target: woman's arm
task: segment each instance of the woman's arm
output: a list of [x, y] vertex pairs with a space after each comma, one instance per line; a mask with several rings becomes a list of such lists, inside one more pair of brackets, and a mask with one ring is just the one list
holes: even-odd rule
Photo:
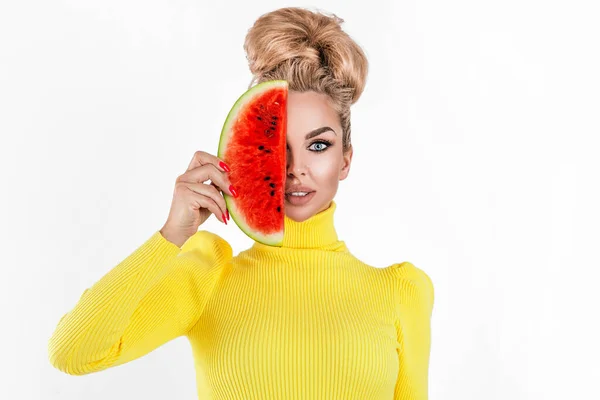
[[90, 288], [85, 290], [75, 307], [61, 318], [48, 344], [49, 360], [54, 367], [68, 374], [81, 375], [99, 371], [137, 359], [176, 337], [185, 335], [198, 319], [217, 282], [222, 275], [232, 256], [231, 248], [227, 242], [218, 236], [206, 231], [199, 231], [180, 248], [167, 240], [157, 231], [149, 239]]
[[426, 273], [408, 262], [393, 265], [397, 276], [395, 291], [396, 296], [397, 336], [400, 346], [398, 350], [399, 360], [399, 370], [394, 395], [394, 400], [428, 400], [428, 376], [431, 341], [431, 318], [434, 300], [434, 288], [431, 280]]

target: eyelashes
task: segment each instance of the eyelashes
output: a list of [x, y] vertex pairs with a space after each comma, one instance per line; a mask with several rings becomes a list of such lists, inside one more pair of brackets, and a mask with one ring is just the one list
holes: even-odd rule
[[[309, 148], [314, 145], [317, 144], [324, 144], [328, 146], [323, 149], [319, 150], [310, 150], [313, 152], [320, 153], [326, 151], [329, 147], [333, 146], [333, 143], [329, 141], [324, 139], [319, 139], [321, 140], [314, 141], [309, 147]], [[289, 151], [289, 146], [285, 146], [287, 147], [287, 151]]]
[[326, 144], [327, 146], [327, 147], [321, 150], [313, 150], [314, 152], [318, 152], [318, 153], [326, 151], [328, 148], [332, 146], [332, 143], [326, 140], [321, 139], [312, 143], [311, 144], [309, 147], [314, 145], [315, 144], [320, 144], [318, 143]]

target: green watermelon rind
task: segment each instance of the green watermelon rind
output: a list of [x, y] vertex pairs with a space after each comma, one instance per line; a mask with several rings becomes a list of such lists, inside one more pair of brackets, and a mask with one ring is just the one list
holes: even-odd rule
[[[222, 159], [230, 137], [224, 133], [229, 132], [232, 124], [237, 118], [240, 111], [249, 103], [266, 91], [279, 87], [288, 89], [288, 82], [284, 80], [273, 80], [260, 83], [249, 89], [239, 97], [232, 107], [227, 116], [221, 132], [217, 156]], [[237, 206], [235, 198], [223, 192], [225, 201], [230, 212], [230, 216], [244, 233], [256, 241], [273, 246], [281, 246], [283, 241], [283, 231], [272, 234], [263, 235], [259, 234], [248, 225]]]

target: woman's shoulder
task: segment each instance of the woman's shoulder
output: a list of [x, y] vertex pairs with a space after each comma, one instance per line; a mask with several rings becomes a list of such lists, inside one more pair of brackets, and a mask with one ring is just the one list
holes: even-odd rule
[[199, 230], [186, 241], [182, 246], [180, 256], [183, 255], [192, 253], [193, 255], [219, 262], [228, 261], [233, 257], [231, 245], [222, 237], [212, 232], [205, 230]]
[[399, 262], [384, 268], [388, 270], [395, 279], [408, 280], [414, 281], [415, 283], [420, 282], [429, 285], [433, 286], [432, 280], [428, 274], [422, 269], [416, 266], [412, 263], [408, 261]]
[[431, 277], [422, 269], [416, 266], [407, 260], [402, 262], [396, 263], [384, 268], [390, 275], [394, 289], [398, 293], [402, 293], [407, 294], [412, 297], [418, 297], [429, 302], [431, 306], [433, 306], [434, 294], [434, 286]]

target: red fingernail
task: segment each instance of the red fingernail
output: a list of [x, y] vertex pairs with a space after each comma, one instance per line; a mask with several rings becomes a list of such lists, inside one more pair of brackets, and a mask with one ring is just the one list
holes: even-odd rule
[[222, 218], [225, 224], [227, 225], [227, 218], [226, 220], [225, 214], [222, 213]]
[[230, 168], [222, 161], [220, 161], [219, 164], [219, 166], [225, 170], [225, 171], [229, 172], [230, 170]]
[[230, 220], [230, 216], [227, 208], [226, 212], [227, 220]]
[[229, 189], [235, 198], [236, 197], [238, 196], [238, 194], [234, 187], [232, 186], [234, 185], [230, 185]]

